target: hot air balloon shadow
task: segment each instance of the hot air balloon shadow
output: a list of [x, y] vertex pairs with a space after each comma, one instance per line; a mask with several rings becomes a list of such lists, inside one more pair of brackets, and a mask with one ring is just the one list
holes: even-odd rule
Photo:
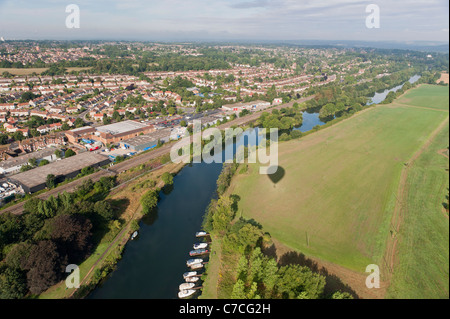
[[[285, 175], [285, 171], [283, 167], [279, 166], [278, 166], [276, 171], [272, 174], [268, 174], [268, 176], [274, 185], [274, 189], [275, 188], [277, 183], [283, 179]], [[275, 169], [275, 167], [269, 167], [268, 171], [271, 171]]]

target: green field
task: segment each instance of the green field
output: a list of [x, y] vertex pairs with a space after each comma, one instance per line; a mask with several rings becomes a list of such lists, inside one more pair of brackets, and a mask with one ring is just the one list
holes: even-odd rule
[[445, 87], [433, 85], [423, 85], [416, 89], [411, 90], [398, 99], [397, 103], [408, 104], [408, 105], [431, 108], [448, 110], [449, 106], [449, 87]]
[[449, 180], [448, 172], [449, 164], [448, 158], [441, 154], [443, 149], [447, 148], [449, 144], [449, 126], [447, 125], [436, 138], [427, 150], [417, 159], [409, 170], [406, 187], [407, 197], [404, 218], [399, 232], [398, 261], [387, 297], [394, 298], [449, 298], [449, 221], [447, 213], [442, 208], [448, 194]]
[[[338, 264], [361, 273], [365, 272], [366, 265], [373, 263], [382, 265], [392, 214], [394, 210], [401, 172], [405, 165], [427, 141], [434, 130], [448, 118], [448, 110], [442, 110], [442, 104], [448, 103], [448, 87], [422, 86], [413, 90], [402, 98], [402, 104], [396, 103], [378, 106], [367, 110], [335, 125], [300, 139], [279, 144], [279, 164], [285, 171], [285, 176], [275, 185], [267, 176], [259, 175], [257, 164], [252, 165], [248, 175], [238, 175], [233, 182], [233, 192], [241, 197], [238, 214], [261, 223], [266, 231], [287, 246], [308, 255]], [[413, 98], [413, 106], [423, 106], [424, 97], [435, 93], [442, 97], [433, 99], [433, 104], [426, 104], [427, 108], [436, 104], [437, 110], [405, 106], [405, 98]]]

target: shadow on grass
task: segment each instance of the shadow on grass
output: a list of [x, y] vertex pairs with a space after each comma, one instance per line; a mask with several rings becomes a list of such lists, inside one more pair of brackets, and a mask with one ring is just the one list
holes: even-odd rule
[[[321, 275], [325, 277], [326, 283], [324, 290], [324, 294], [327, 298], [337, 291], [346, 292], [353, 296], [354, 299], [359, 299], [359, 297], [355, 291], [351, 287], [346, 284], [342, 282], [340, 278], [333, 274], [330, 274], [325, 268], [321, 267], [314, 261], [306, 257], [304, 254], [296, 252], [291, 251], [291, 252], [286, 253], [279, 258], [278, 263], [281, 266], [293, 265], [294, 264], [308, 267], [312, 271]], [[277, 253], [275, 245], [272, 244], [271, 246], [263, 249], [264, 254], [271, 257], [277, 259]]]

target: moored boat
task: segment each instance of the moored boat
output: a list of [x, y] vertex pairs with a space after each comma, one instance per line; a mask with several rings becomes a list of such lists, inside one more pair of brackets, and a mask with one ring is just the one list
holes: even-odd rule
[[134, 233], [133, 231], [133, 234], [131, 236], [131, 240], [133, 240], [137, 237], [138, 233], [136, 230]]
[[186, 264], [188, 267], [194, 264], [200, 263], [200, 265], [203, 261], [203, 259], [190, 259], [188, 260], [187, 260]]
[[203, 268], [203, 264], [201, 263], [193, 263], [195, 264], [191, 264], [190, 267], [191, 269], [196, 270], [194, 269], [199, 269]]
[[200, 280], [200, 278], [198, 277], [189, 277], [185, 278], [186, 282], [190, 283], [194, 283]]
[[197, 274], [197, 272], [195, 271], [191, 271], [193, 272], [187, 272], [183, 274], [183, 277], [184, 279], [198, 275]]
[[184, 283], [179, 286], [180, 291], [185, 290], [189, 290], [195, 287], [195, 284], [193, 283]]
[[209, 246], [208, 245], [207, 243], [197, 243], [193, 245], [193, 247], [195, 250], [200, 249], [205, 249]]
[[209, 235], [209, 234], [203, 231], [198, 232], [196, 233], [196, 237], [204, 237]]
[[186, 298], [193, 295], [196, 291], [191, 289], [187, 290], [183, 290], [178, 293], [178, 297], [181, 298], [179, 299]]
[[209, 253], [209, 251], [205, 249], [198, 249], [196, 250], [190, 251], [189, 255], [192, 256], [196, 256], [203, 255]]

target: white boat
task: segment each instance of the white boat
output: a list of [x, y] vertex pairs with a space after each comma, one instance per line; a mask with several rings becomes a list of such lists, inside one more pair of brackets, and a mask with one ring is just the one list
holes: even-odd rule
[[188, 267], [194, 264], [201, 263], [203, 262], [203, 259], [191, 259], [187, 260], [186, 264]]
[[199, 277], [189, 277], [185, 278], [186, 282], [190, 283], [194, 283], [198, 281], [199, 279]]
[[203, 231], [201, 231], [196, 233], [196, 237], [203, 237], [208, 235], [209, 234]]
[[183, 274], [183, 277], [184, 279], [198, 275], [197, 274], [197, 272], [195, 271], [191, 272], [187, 272]]
[[183, 290], [178, 293], [178, 296], [180, 299], [189, 297], [190, 296], [194, 294], [195, 292], [195, 290], [191, 290], [191, 289], [189, 290]]
[[202, 249], [206, 249], [208, 246], [208, 244], [206, 243], [197, 243], [193, 245], [193, 247], [195, 250]]
[[195, 287], [195, 284], [193, 283], [184, 283], [179, 286], [180, 291], [187, 290], [189, 290]]
[[193, 263], [195, 264], [191, 264], [190, 267], [192, 270], [199, 269], [203, 268], [203, 264], [201, 263]]
[[133, 240], [137, 237], [138, 233], [136, 230], [131, 236], [131, 240]]

